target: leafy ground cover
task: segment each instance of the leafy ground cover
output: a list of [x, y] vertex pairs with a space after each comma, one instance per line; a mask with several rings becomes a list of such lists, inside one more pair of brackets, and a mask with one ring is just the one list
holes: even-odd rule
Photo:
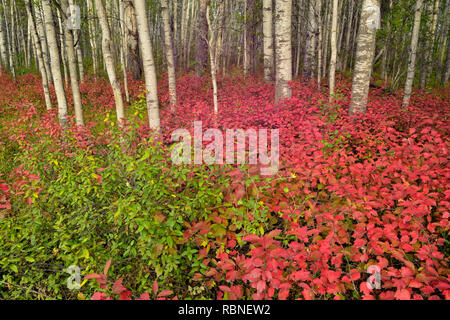
[[[450, 96], [448, 88], [429, 92], [421, 91], [414, 93], [410, 110], [401, 109], [401, 93], [390, 94], [378, 89], [371, 92], [367, 115], [357, 119], [347, 117], [351, 85], [344, 78], [338, 81], [338, 99], [329, 104], [327, 96], [309, 84], [293, 82], [293, 98], [278, 105], [273, 104], [273, 86], [256, 77], [243, 78], [239, 73], [219, 78], [220, 113], [214, 117], [209, 79], [187, 74], [178, 79], [179, 104], [175, 113], [164, 107], [161, 113], [163, 134], [157, 139], [152, 138], [147, 126], [145, 105], [139, 80], [129, 85], [133, 101], [127, 109], [127, 122], [122, 130], [116, 126], [112, 94], [106, 81], [88, 78], [81, 87], [87, 126], [79, 130], [73, 125], [64, 133], [57, 124], [56, 113], [43, 110], [41, 82], [36, 75], [22, 76], [15, 81], [4, 75], [0, 78], [0, 293], [3, 298], [31, 299], [450, 299], [449, 247], [450, 169], [448, 164]], [[280, 170], [274, 177], [259, 177], [257, 166], [176, 166], [170, 161], [171, 133], [178, 128], [192, 129], [195, 120], [202, 120], [204, 129], [259, 128], [280, 129]], [[82, 273], [80, 290], [69, 290], [67, 267], [78, 265]], [[381, 271], [381, 289], [368, 289], [369, 266], [377, 266]], [[167, 78], [159, 81], [162, 107], [168, 105]]]

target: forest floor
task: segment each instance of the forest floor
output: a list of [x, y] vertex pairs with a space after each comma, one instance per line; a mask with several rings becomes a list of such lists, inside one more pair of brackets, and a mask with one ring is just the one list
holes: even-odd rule
[[[273, 104], [274, 87], [255, 76], [244, 79], [238, 72], [219, 78], [219, 114], [214, 117], [210, 79], [187, 74], [178, 79], [178, 107], [173, 113], [168, 108], [167, 78], [159, 80], [162, 135], [155, 140], [148, 131], [146, 106], [139, 80], [129, 83], [132, 102], [127, 108], [127, 121], [121, 130], [116, 124], [113, 98], [108, 82], [87, 77], [81, 87], [86, 127], [78, 130], [73, 124], [65, 132], [58, 126], [56, 111], [45, 112], [40, 78], [30, 74], [14, 80], [2, 74], [0, 81], [0, 297], [22, 299], [385, 299], [450, 299], [449, 243], [450, 191], [449, 142], [450, 88], [415, 92], [409, 110], [401, 109], [401, 92], [389, 94], [380, 89], [371, 91], [367, 115], [351, 119], [347, 117], [351, 86], [346, 79], [338, 79], [338, 98], [330, 104], [326, 94], [307, 84], [293, 82], [293, 98], [277, 106]], [[280, 130], [280, 168], [275, 176], [261, 177], [255, 165], [174, 165], [170, 160], [172, 131], [181, 128], [192, 130], [195, 121], [202, 121], [203, 129], [259, 128]], [[77, 288], [77, 269], [81, 271], [81, 281]], [[67, 89], [69, 105], [72, 99]]]

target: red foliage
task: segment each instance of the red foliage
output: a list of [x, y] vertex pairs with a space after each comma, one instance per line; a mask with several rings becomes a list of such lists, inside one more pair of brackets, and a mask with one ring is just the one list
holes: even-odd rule
[[[175, 113], [164, 107], [161, 112], [163, 139], [168, 143], [173, 129], [184, 128], [192, 129], [194, 120], [202, 120], [204, 129], [257, 128], [280, 129], [281, 170], [264, 194], [263, 203], [276, 215], [281, 216], [282, 222], [265, 236], [247, 235], [242, 238], [244, 245], [237, 249], [235, 233], [227, 232], [226, 239], [229, 249], [219, 249], [212, 255], [199, 249], [210, 270], [204, 274], [195, 274], [194, 281], [217, 282], [217, 298], [238, 299], [249, 297], [255, 299], [324, 298], [360, 297], [364, 299], [450, 299], [450, 281], [448, 261], [448, 247], [450, 194], [448, 183], [450, 177], [449, 160], [449, 88], [431, 93], [419, 92], [414, 95], [409, 110], [402, 110], [400, 96], [371, 92], [367, 114], [350, 120], [347, 115], [350, 85], [342, 79], [337, 88], [345, 97], [326, 107], [326, 94], [298, 82], [292, 83], [294, 97], [278, 105], [272, 104], [274, 93], [273, 85], [264, 82], [258, 77], [244, 79], [240, 76], [223, 77], [219, 82], [219, 115], [213, 116], [212, 94], [208, 80], [185, 74], [178, 81], [178, 97], [180, 102]], [[11, 98], [19, 94], [9, 78], [1, 77], [0, 83], [4, 89], [0, 97], [0, 104], [14, 105], [19, 118], [8, 124], [14, 129], [21, 123], [30, 123], [27, 128], [8, 138], [19, 142], [24, 149], [33, 147], [25, 136], [45, 132], [56, 140], [61, 134], [53, 113], [40, 113], [29, 103]], [[101, 113], [114, 107], [109, 87], [104, 80], [89, 79], [82, 85], [83, 101], [87, 109], [84, 114]], [[104, 138], [91, 130], [96, 124], [91, 122], [84, 130], [77, 133], [79, 147], [87, 148], [102, 142]], [[33, 100], [36, 92], [41, 93], [37, 77], [27, 76], [19, 80], [22, 90], [21, 96]], [[366, 270], [369, 265], [376, 265], [381, 269], [382, 290], [370, 290], [366, 284], [368, 276]], [[7, 209], [10, 188], [20, 192], [20, 178], [11, 187], [0, 181], [0, 210]], [[209, 232], [209, 222], [199, 222], [185, 232], [185, 239]], [[112, 286], [112, 292], [122, 299], [133, 298], [119, 279]], [[140, 299], [165, 298], [173, 293], [166, 290], [159, 292], [155, 281], [152, 295], [145, 293]], [[103, 289], [108, 289], [106, 272], [87, 276], [96, 280]], [[160, 85], [162, 107], [168, 105], [167, 82], [164, 78]], [[134, 82], [129, 85], [134, 98], [141, 92], [141, 83]], [[242, 182], [237, 178], [234, 187], [239, 197], [245, 196]], [[39, 179], [25, 172], [14, 172], [24, 179]], [[93, 299], [110, 299], [104, 292], [95, 292]], [[148, 127], [144, 124], [139, 132], [143, 138], [149, 135]], [[54, 148], [63, 148], [62, 144], [55, 144]], [[31, 120], [39, 117], [38, 125]]]

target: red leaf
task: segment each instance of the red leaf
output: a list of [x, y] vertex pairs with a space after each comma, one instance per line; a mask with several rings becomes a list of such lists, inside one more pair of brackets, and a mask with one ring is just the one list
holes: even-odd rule
[[156, 295], [158, 291], [159, 287], [158, 289], [158, 284], [156, 280], [155, 280], [152, 285], [152, 289], [153, 293], [154, 294]]
[[395, 298], [399, 300], [409, 300], [411, 299], [411, 295], [409, 291], [406, 289], [400, 289], [402, 290], [398, 290], [395, 295]]
[[106, 276], [107, 276], [112, 260], [111, 258], [105, 265], [103, 274]]
[[114, 284], [112, 289], [114, 294], [120, 294], [125, 291], [126, 291], [126, 289], [122, 284], [122, 279], [118, 279]]
[[162, 291], [158, 294], [159, 299], [161, 297], [166, 297], [172, 294], [174, 292], [172, 291], [167, 289]]
[[149, 293], [146, 292], [142, 294], [141, 295], [137, 300], [150, 300], [150, 296]]

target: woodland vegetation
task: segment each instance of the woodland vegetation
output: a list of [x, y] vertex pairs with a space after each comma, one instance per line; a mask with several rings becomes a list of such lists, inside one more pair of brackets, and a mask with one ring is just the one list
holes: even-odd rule
[[[60, 0], [0, 0], [0, 299], [134, 299], [305, 299], [450, 300], [449, 238], [450, 20], [450, 0]], [[194, 121], [202, 121], [203, 129], [279, 129], [280, 170], [273, 176], [259, 175], [260, 165], [175, 165], [171, 160], [173, 131], [182, 128], [193, 131]], [[380, 286], [373, 285], [373, 265], [380, 271]]]

